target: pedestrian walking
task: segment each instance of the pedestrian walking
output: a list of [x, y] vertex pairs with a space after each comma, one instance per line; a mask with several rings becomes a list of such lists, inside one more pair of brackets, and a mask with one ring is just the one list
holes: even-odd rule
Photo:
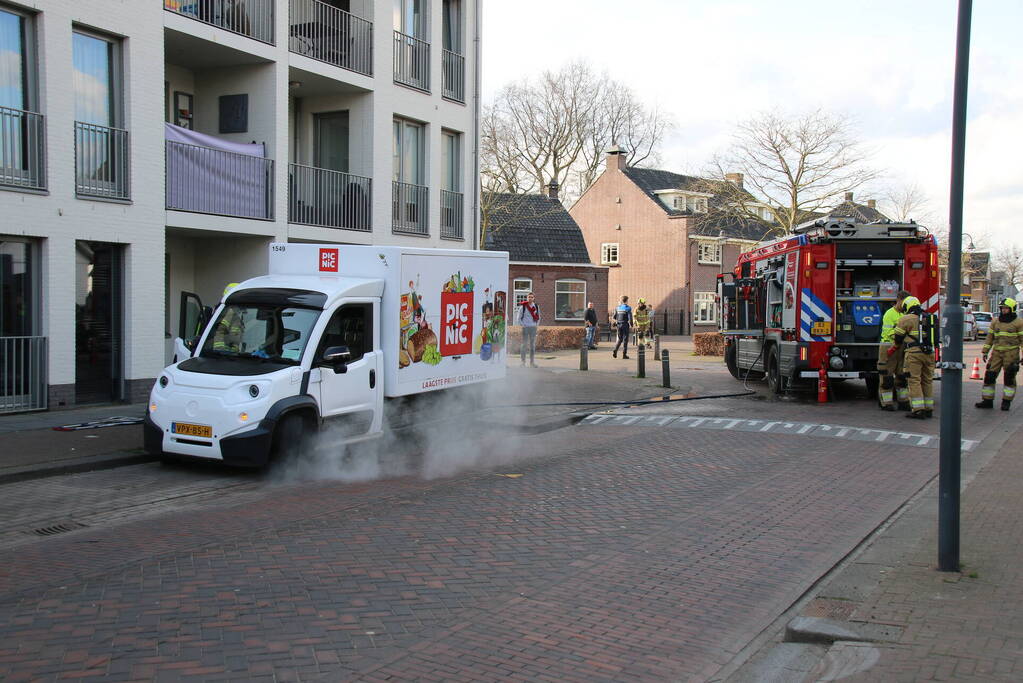
[[922, 419], [933, 417], [933, 377], [935, 364], [934, 353], [937, 331], [933, 316], [924, 312], [919, 300], [913, 296], [908, 296], [903, 303], [904, 314], [896, 324], [893, 342], [887, 353], [894, 356], [905, 345], [904, 365], [909, 374], [908, 385], [912, 412], [906, 415], [907, 418]]
[[638, 299], [638, 305], [634, 313], [634, 317], [637, 334], [637, 346], [645, 345], [647, 349], [651, 347], [650, 338], [650, 331], [652, 310], [647, 304], [644, 298]]
[[615, 323], [617, 330], [617, 341], [612, 353], [613, 357], [617, 358], [618, 351], [621, 346], [623, 353], [623, 359], [629, 359], [627, 354], [629, 337], [633, 323], [632, 309], [628, 304], [628, 295], [622, 295], [620, 300], [621, 302], [615, 310], [614, 317]]
[[520, 303], [517, 319], [522, 331], [522, 339], [520, 349], [521, 365], [525, 367], [527, 348], [531, 367], [536, 367], [535, 358], [536, 337], [541, 315], [539, 306], [535, 301], [534, 293], [529, 293], [524, 301]]
[[999, 318], [991, 322], [982, 351], [983, 359], [987, 365], [983, 381], [982, 400], [974, 405], [978, 408], [992, 409], [999, 372], [1003, 372], [1003, 389], [1001, 410], [1008, 411], [1016, 391], [1016, 376], [1019, 369], [1021, 343], [1023, 343], [1023, 321], [1016, 314], [1016, 301], [1011, 298], [1004, 298], [999, 304]]
[[586, 310], [584, 314], [585, 330], [586, 335], [585, 342], [588, 349], [597, 349], [596, 342], [597, 318], [596, 311], [594, 310], [592, 302], [588, 302]]
[[909, 400], [906, 378], [902, 377], [904, 354], [900, 352], [889, 355], [888, 351], [893, 343], [897, 323], [903, 314], [903, 302], [911, 294], [905, 290], [900, 290], [892, 307], [885, 312], [882, 321], [877, 367], [880, 377], [880, 386], [878, 394], [880, 409], [887, 411], [896, 411], [896, 399], [900, 405]]

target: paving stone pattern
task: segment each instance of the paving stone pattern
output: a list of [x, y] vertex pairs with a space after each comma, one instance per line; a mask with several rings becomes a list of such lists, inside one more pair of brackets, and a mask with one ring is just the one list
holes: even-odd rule
[[752, 449], [749, 433], [592, 427], [564, 431], [562, 455], [518, 462], [515, 479], [485, 472], [430, 482], [408, 479], [354, 485], [322, 484], [285, 489], [259, 503], [166, 516], [19, 548], [0, 573], [0, 680], [39, 679], [196, 680], [522, 680], [567, 681], [706, 679], [712, 675], [935, 473], [931, 451], [863, 442], [841, 452], [808, 452], [805, 438], [786, 434], [762, 434]]

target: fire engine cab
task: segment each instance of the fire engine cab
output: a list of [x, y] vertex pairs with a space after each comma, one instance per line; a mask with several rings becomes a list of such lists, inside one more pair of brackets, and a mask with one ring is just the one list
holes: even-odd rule
[[734, 272], [718, 275], [718, 317], [725, 340], [725, 363], [734, 378], [765, 378], [773, 394], [827, 380], [865, 379], [870, 396], [875, 396], [880, 379], [876, 368], [883, 313], [894, 304], [898, 290], [905, 289], [922, 301], [925, 312], [937, 312], [939, 305], [938, 251], [936, 241], [928, 230], [916, 224], [888, 222], [858, 223], [849, 218], [828, 216], [799, 225], [792, 234], [762, 244], [739, 256]]

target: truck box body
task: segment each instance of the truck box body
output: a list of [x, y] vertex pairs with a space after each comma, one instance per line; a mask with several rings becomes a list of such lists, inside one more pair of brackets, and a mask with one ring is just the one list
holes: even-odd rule
[[[383, 400], [502, 378], [506, 375], [505, 324], [509, 256], [504, 252], [391, 247], [271, 243], [268, 275], [250, 279], [230, 288], [208, 322], [188, 331], [182, 314], [182, 337], [191, 337], [189, 345], [178, 343], [180, 361], [166, 367], [152, 390], [145, 423], [145, 447], [149, 452], [224, 460], [234, 464], [262, 466], [274, 451], [331, 421], [344, 442], [374, 438], [382, 433]], [[278, 425], [286, 425], [287, 439]]]

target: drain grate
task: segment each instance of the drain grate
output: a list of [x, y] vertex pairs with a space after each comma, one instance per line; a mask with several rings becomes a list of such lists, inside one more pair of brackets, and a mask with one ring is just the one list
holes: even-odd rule
[[72, 531], [77, 529], [86, 528], [87, 525], [76, 522], [66, 522], [58, 524], [39, 528], [26, 532], [33, 535], [44, 536], [51, 536]]

